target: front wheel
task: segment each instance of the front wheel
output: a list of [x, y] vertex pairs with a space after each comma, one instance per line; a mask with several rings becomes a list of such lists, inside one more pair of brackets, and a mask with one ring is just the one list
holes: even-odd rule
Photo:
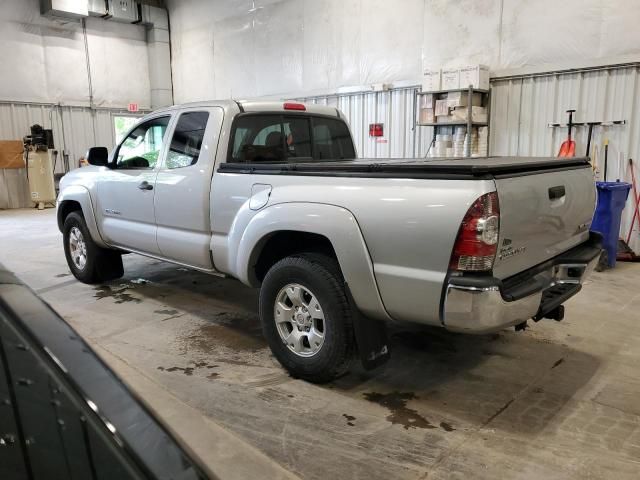
[[293, 376], [317, 383], [327, 382], [346, 372], [354, 355], [355, 345], [350, 307], [344, 289], [344, 283], [337, 263], [331, 258], [317, 254], [303, 254], [282, 259], [267, 272], [260, 293], [260, 316], [264, 334], [275, 357]]
[[84, 218], [80, 212], [72, 212], [65, 219], [63, 227], [63, 237], [65, 256], [69, 267], [73, 275], [83, 283], [96, 283], [120, 278], [124, 274], [122, 259], [119, 252], [99, 247], [92, 239]]

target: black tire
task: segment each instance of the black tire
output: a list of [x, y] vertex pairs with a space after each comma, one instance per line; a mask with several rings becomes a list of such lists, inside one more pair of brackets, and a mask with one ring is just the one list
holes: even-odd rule
[[[70, 270], [75, 277], [81, 282], [90, 284], [103, 282], [119, 278], [124, 274], [122, 259], [120, 253], [116, 251], [102, 248], [95, 244], [91, 236], [83, 216], [80, 212], [73, 211], [65, 219], [63, 227], [63, 242], [66, 260]], [[70, 239], [72, 228], [77, 228], [80, 232], [86, 248], [86, 262], [82, 268], [75, 264], [71, 254]]]
[[[275, 357], [292, 376], [316, 383], [324, 383], [335, 379], [348, 371], [356, 349], [351, 310], [344, 288], [344, 282], [337, 262], [331, 258], [321, 254], [309, 253], [284, 258], [271, 267], [265, 277], [260, 291], [259, 310], [264, 335]], [[287, 285], [292, 283], [299, 284], [315, 294], [324, 314], [324, 340], [319, 350], [311, 357], [302, 357], [290, 350], [279, 334], [274, 317], [274, 308], [278, 292]]]

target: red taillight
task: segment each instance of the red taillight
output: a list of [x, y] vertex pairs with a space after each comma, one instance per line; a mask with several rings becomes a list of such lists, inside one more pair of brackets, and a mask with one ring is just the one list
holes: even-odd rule
[[285, 110], [289, 110], [306, 111], [306, 107], [304, 104], [292, 102], [287, 102], [285, 103], [284, 103], [283, 107]]
[[499, 232], [499, 205], [497, 193], [491, 192], [478, 198], [468, 210], [463, 220], [458, 233], [451, 258], [450, 265], [451, 269], [463, 271], [484, 271], [491, 270], [496, 255]]

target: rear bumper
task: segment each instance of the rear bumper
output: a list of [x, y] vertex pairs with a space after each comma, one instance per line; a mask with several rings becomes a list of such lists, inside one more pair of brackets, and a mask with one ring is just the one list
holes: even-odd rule
[[502, 280], [491, 277], [451, 277], [446, 287], [442, 313], [443, 324], [448, 330], [480, 334], [494, 332], [523, 322], [532, 318], [538, 320], [580, 291], [583, 282], [596, 266], [602, 249], [600, 235], [592, 234], [589, 240], [561, 255], [506, 280]]

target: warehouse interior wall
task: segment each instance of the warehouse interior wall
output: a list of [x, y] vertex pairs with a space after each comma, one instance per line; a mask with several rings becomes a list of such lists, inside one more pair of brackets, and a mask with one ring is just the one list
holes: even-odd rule
[[[54, 20], [41, 16], [39, 0], [0, 0], [0, 61], [3, 73], [0, 77], [0, 100], [7, 101], [58, 103], [69, 105], [89, 105], [92, 93], [94, 106], [100, 107], [121, 108], [132, 102], [138, 103], [142, 109], [150, 107], [150, 86], [146, 32], [144, 26], [118, 23], [95, 18], [86, 18], [86, 44], [89, 60], [88, 67], [83, 29], [80, 21]], [[91, 88], [90, 92], [88, 69], [91, 73]]]
[[635, 24], [640, 15], [640, 2], [624, 0], [350, 0], [167, 0], [172, 30], [172, 63], [176, 103], [215, 98], [246, 98], [270, 95], [296, 95], [336, 91], [345, 87], [397, 82], [405, 80], [418, 84], [423, 68], [452, 67], [476, 63], [487, 64], [493, 73], [525, 68], [543, 69], [553, 65], [592, 63], [599, 61], [610, 63], [611, 59], [640, 58], [640, 31]]
[[[162, 8], [148, 7], [147, 26], [121, 23], [92, 17], [85, 19], [84, 24], [78, 20], [48, 18], [41, 15], [39, 0], [0, 0], [0, 140], [19, 140], [28, 134], [30, 125], [39, 124], [53, 131], [55, 147], [59, 152], [54, 167], [56, 173], [64, 173], [67, 161], [70, 168], [75, 168], [89, 147], [98, 145], [112, 148], [115, 142], [114, 117], [129, 115], [126, 109], [129, 102], [138, 104], [139, 116], [150, 109], [172, 103], [171, 80], [168, 41], [168, 24], [166, 12]], [[0, 208], [30, 206], [25, 169], [0, 170]]]

